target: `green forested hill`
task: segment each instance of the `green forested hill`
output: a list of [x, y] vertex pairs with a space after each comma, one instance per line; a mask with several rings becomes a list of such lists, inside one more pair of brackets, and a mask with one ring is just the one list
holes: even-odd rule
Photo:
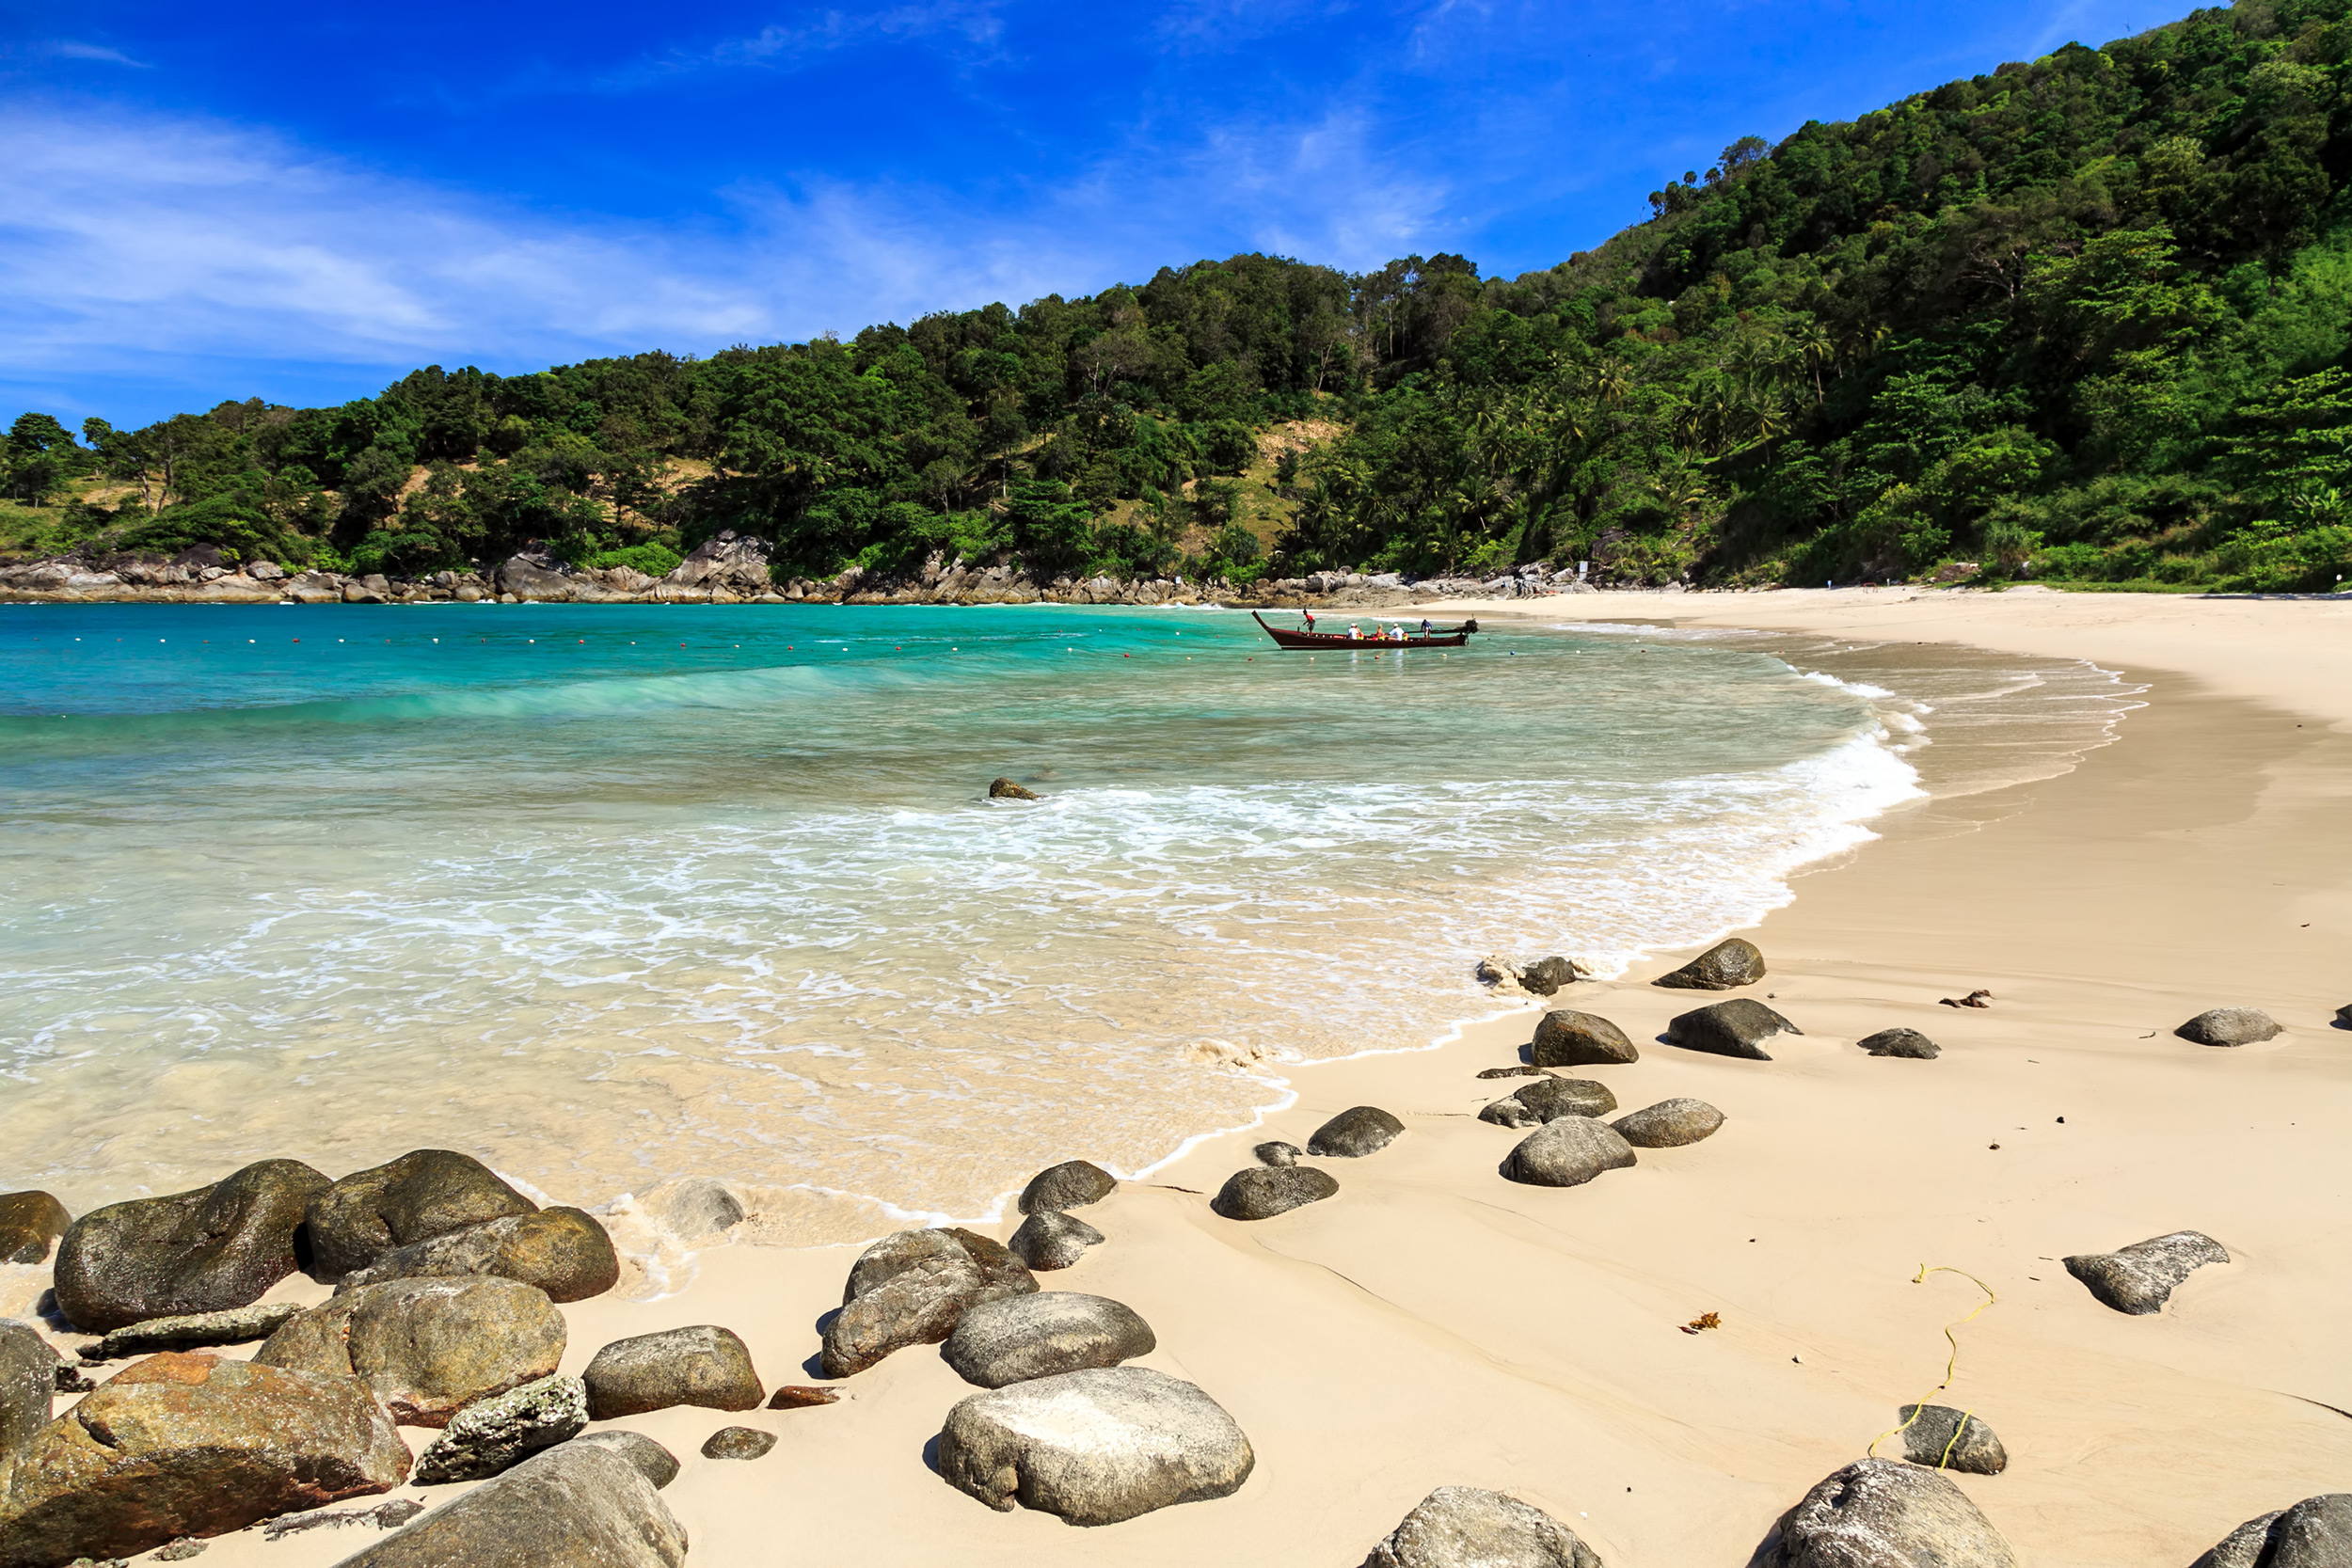
[[[236, 402], [130, 433], [89, 420], [80, 440], [40, 414], [12, 427], [8, 488], [40, 508], [6, 514], [19, 546], [175, 549], [199, 541], [286, 561], [414, 573], [542, 543], [575, 560], [625, 558], [648, 567], [729, 526], [776, 540], [778, 563], [816, 576], [855, 562], [890, 571], [934, 549], [1018, 559], [1034, 572], [1163, 570], [1188, 548], [1196, 570], [1481, 569], [1541, 558], [1593, 561], [1610, 580], [1744, 582], [1909, 578], [1961, 561], [1998, 575], [2128, 584], [2330, 590], [2352, 563], [2352, 0], [2245, 0], [2095, 51], [2078, 46], [1939, 87], [1844, 125], [1809, 124], [1776, 147], [1750, 137], [1652, 196], [1652, 218], [1546, 272], [1486, 280], [1461, 257], [1408, 258], [1365, 277], [1256, 255], [1162, 271], [1147, 284], [869, 328], [851, 341], [733, 349], [699, 361], [653, 353], [514, 377], [421, 370], [374, 399], [310, 411]], [[1344, 432], [1265, 469], [1256, 432], [1310, 417]], [[1283, 499], [1269, 562], [1232, 476], [1251, 467]]]

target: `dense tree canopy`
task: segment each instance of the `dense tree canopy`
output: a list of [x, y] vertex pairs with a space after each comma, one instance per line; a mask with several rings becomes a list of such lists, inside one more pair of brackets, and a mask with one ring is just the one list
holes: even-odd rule
[[[1809, 124], [1775, 147], [1751, 136], [1651, 196], [1651, 219], [1548, 271], [1487, 280], [1463, 257], [1406, 258], [1363, 277], [1258, 254], [1164, 270], [1144, 284], [867, 328], [851, 340], [595, 361], [515, 378], [427, 367], [373, 398], [326, 410], [232, 403], [130, 432], [27, 413], [9, 428], [0, 464], [23, 546], [168, 550], [194, 544], [364, 570], [425, 571], [538, 545], [571, 559], [660, 565], [723, 527], [771, 536], [789, 569], [905, 568], [930, 552], [1019, 560], [1034, 572], [1166, 570], [1180, 560], [1233, 576], [1326, 566], [1478, 570], [1540, 558], [1592, 561], [1609, 580], [1802, 581], [1916, 575], [1962, 560], [1996, 576], [2328, 589], [2352, 558], [2352, 0], [2245, 0], [2094, 51], [2078, 46], [1934, 89], [1843, 125]], [[1248, 526], [1243, 473], [1279, 496], [1280, 530]], [[1304, 420], [1327, 439], [1261, 444], [1268, 427]]]

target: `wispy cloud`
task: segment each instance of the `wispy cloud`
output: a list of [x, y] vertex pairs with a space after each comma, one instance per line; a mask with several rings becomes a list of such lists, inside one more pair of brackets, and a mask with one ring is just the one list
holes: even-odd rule
[[141, 70], [152, 69], [148, 63], [137, 60], [115, 48], [76, 40], [56, 40], [47, 44], [43, 52], [53, 57], [112, 64]]
[[704, 353], [733, 341], [797, 339], [941, 309], [1089, 291], [1200, 255], [1252, 247], [1367, 266], [1445, 229], [1446, 189], [1381, 161], [1365, 124], [1343, 117], [1207, 129], [1188, 148], [1103, 158], [1052, 186], [981, 191], [926, 184], [810, 180], [728, 188], [696, 224], [661, 226], [545, 214], [326, 158], [276, 135], [185, 119], [126, 119], [117, 110], [52, 105], [0, 114], [0, 313], [18, 374], [199, 375], [205, 362], [402, 367], [430, 361], [523, 370], [581, 356], [660, 347]]
[[593, 84], [599, 92], [629, 91], [699, 71], [742, 68], [792, 69], [848, 49], [878, 44], [943, 41], [987, 58], [1002, 40], [1004, 0], [925, 0], [869, 11], [819, 10], [790, 21], [770, 24], [755, 33], [691, 47], [678, 47], [599, 76]]

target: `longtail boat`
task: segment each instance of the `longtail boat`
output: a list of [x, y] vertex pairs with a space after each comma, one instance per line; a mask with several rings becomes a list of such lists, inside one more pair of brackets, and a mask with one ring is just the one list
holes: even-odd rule
[[1251, 611], [1253, 619], [1279, 647], [1287, 649], [1340, 649], [1382, 651], [1395, 649], [1464, 646], [1469, 637], [1479, 632], [1478, 623], [1472, 618], [1455, 626], [1435, 626], [1425, 635], [1410, 633], [1404, 639], [1375, 636], [1352, 637], [1343, 632], [1336, 633], [1287, 628], [1269, 625], [1258, 611]]

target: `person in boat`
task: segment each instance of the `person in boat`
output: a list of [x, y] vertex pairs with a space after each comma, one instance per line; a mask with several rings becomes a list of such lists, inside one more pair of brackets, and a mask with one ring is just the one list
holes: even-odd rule
[[1353, 641], [1363, 641], [1363, 635], [1359, 626], [1354, 623], [1350, 623], [1348, 637]]
[[1421, 623], [1421, 633], [1423, 638], [1431, 637], [1433, 629], [1431, 621], [1424, 617]]
[[1304, 618], [1304, 629], [1311, 633], [1314, 631], [1315, 618], [1311, 610], [1302, 610], [1301, 613]]
[[1402, 622], [1391, 626], [1390, 632], [1391, 640], [1401, 642], [1407, 640], [1407, 634]]

